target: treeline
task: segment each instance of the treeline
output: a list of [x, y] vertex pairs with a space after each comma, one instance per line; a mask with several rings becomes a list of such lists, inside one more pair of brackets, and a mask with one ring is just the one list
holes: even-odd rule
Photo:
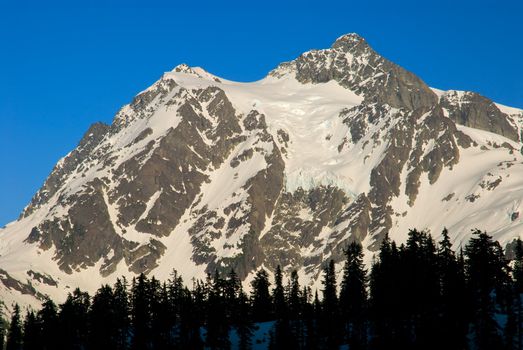
[[175, 270], [169, 280], [163, 283], [154, 278], [141, 275], [129, 283], [122, 277], [114, 286], [104, 285], [92, 297], [77, 289], [59, 306], [47, 299], [38, 312], [29, 311], [22, 319], [19, 307], [15, 307], [9, 326], [5, 329], [7, 349], [74, 349], [222, 349], [229, 349], [232, 343], [239, 349], [258, 347], [253, 337], [259, 327], [270, 325], [270, 334], [266, 345], [271, 349], [336, 349], [343, 345], [351, 349], [522, 349], [523, 244], [520, 239], [516, 242], [515, 259], [508, 261], [500, 245], [484, 232], [476, 231], [464, 249], [454, 252], [446, 229], [437, 244], [428, 233], [411, 230], [406, 243], [398, 246], [386, 236], [369, 272], [365, 268], [361, 244], [351, 243], [347, 248], [341, 281], [337, 282], [334, 262], [330, 261], [322, 273], [322, 287], [319, 293], [300, 285], [297, 272], [293, 270], [286, 279], [278, 266], [272, 284], [265, 270], [259, 269], [251, 283], [251, 291], [247, 295], [235, 271], [223, 276], [217, 273], [203, 281], [196, 280], [189, 289]]

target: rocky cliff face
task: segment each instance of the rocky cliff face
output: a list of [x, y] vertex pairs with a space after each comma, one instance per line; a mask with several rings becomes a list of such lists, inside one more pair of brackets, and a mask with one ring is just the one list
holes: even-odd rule
[[340, 37], [329, 49], [306, 52], [292, 62], [283, 63], [257, 83], [237, 83], [219, 79], [199, 68], [180, 65], [134, 99], [117, 113], [111, 125], [96, 123], [86, 133], [76, 149], [60, 160], [17, 222], [0, 231], [0, 263], [7, 276], [0, 289], [6, 298], [30, 303], [46, 294], [62, 297], [71, 285], [90, 290], [119, 276], [145, 272], [165, 279], [174, 267], [187, 278], [201, 277], [207, 272], [235, 269], [243, 279], [262, 265], [273, 270], [279, 263], [286, 269], [297, 268], [309, 283], [314, 284], [327, 260], [342, 261], [344, 247], [351, 241], [363, 242], [369, 262], [386, 232], [400, 242], [409, 228], [427, 229], [437, 236], [445, 225], [453, 235], [456, 246], [466, 239], [471, 227], [483, 227], [505, 244], [521, 233], [520, 205], [523, 194], [523, 158], [520, 152], [523, 112], [502, 106], [474, 93], [433, 90], [413, 74], [378, 55], [361, 36], [350, 34]]

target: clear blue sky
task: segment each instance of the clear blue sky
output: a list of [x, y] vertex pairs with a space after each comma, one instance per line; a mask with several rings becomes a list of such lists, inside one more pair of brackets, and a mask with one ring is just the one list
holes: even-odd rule
[[45, 179], [58, 159], [73, 149], [90, 124], [96, 121], [110, 123], [115, 112], [135, 95], [179, 63], [201, 66], [219, 76], [238, 81], [258, 80], [280, 62], [292, 59], [308, 49], [329, 47], [338, 36], [350, 32], [358, 32], [381, 54], [415, 73], [432, 86], [445, 89], [473, 90], [504, 104], [523, 108], [523, 1], [439, 1], [428, 4], [421, 1], [284, 1], [174, 1], [78, 1], [82, 6], [71, 7], [74, 1], [16, 1], [17, 7], [0, 0], [0, 225], [15, 219]]

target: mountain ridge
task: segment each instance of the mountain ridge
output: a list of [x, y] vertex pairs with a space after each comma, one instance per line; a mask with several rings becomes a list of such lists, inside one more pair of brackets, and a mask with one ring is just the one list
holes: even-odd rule
[[[88, 129], [78, 146], [58, 163], [18, 220], [0, 231], [0, 263], [9, 278], [35, 287], [34, 295], [0, 284], [0, 295], [34, 304], [37, 293], [63, 297], [66, 285], [77, 283], [89, 291], [123, 274], [150, 273], [165, 277], [175, 267], [187, 278], [202, 277], [206, 272], [234, 268], [247, 280], [260, 265], [272, 270], [277, 263], [287, 269], [299, 268], [310, 284], [316, 284], [322, 265], [330, 259], [341, 261], [344, 246], [353, 239], [363, 243], [369, 262], [386, 232], [399, 241], [414, 226], [437, 233], [444, 225], [455, 231], [453, 239], [456, 245], [465, 240], [475, 217], [505, 245], [519, 235], [520, 219], [511, 220], [519, 208], [523, 185], [516, 174], [523, 169], [521, 152], [523, 111], [501, 106], [475, 93], [433, 90], [418, 77], [380, 56], [356, 33], [339, 37], [329, 49], [308, 51], [292, 61], [281, 64], [260, 81], [240, 84], [213, 75], [200, 68], [180, 64], [138, 95], [116, 114], [111, 124], [95, 123]], [[56, 283], [46, 284], [31, 277], [45, 272]], [[435, 208], [433, 213], [424, 213], [428, 207]]]

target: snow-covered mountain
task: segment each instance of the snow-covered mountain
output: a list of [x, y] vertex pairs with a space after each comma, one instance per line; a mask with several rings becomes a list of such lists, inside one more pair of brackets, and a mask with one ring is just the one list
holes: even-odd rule
[[304, 281], [314, 285], [325, 262], [332, 258], [341, 263], [344, 248], [352, 239], [363, 242], [369, 262], [387, 231], [394, 240], [404, 241], [409, 228], [429, 229], [436, 238], [446, 225], [457, 247], [468, 239], [472, 227], [486, 230], [505, 246], [522, 233], [523, 164], [522, 147], [523, 110], [502, 106], [472, 92], [434, 90], [411, 73], [380, 56], [357, 34], [347, 34], [337, 39], [330, 49], [308, 51], [293, 61], [280, 64], [263, 79], [252, 83], [238, 83], [217, 77], [199, 68], [179, 65], [121, 109], [110, 125], [94, 123], [74, 150], [60, 160], [18, 220], [0, 229], [0, 296], [8, 306], [14, 301], [37, 306], [46, 294], [60, 301], [76, 286], [91, 292], [104, 283], [112, 283], [117, 277], [145, 272], [166, 280], [174, 267], [188, 280], [203, 277], [207, 271], [235, 269], [246, 280], [260, 265], [271, 270], [279, 263], [286, 269], [298, 268]]

